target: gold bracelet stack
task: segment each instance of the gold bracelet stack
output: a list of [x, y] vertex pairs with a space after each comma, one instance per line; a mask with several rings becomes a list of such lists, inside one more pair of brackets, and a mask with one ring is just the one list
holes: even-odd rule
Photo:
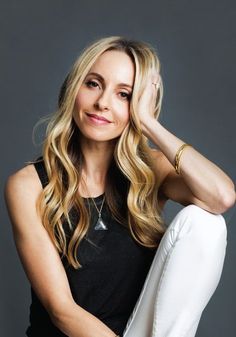
[[178, 150], [175, 156], [175, 169], [177, 174], [180, 174], [180, 158], [185, 147], [190, 146], [192, 147], [192, 145], [185, 143], [184, 143]]

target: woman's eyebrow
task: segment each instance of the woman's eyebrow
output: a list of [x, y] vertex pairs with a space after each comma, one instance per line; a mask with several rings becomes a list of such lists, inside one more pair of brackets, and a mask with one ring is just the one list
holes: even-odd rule
[[[92, 75], [97, 76], [102, 82], [106, 82], [105, 81], [102, 75], [98, 73], [94, 72], [91, 72], [87, 74], [87, 76]], [[132, 89], [134, 87], [130, 85], [125, 83], [119, 83], [118, 86], [124, 86], [128, 87]]]

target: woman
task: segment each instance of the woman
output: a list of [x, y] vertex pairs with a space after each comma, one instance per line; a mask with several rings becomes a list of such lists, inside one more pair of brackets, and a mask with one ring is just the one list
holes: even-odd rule
[[[85, 49], [75, 63], [63, 84], [59, 98], [59, 106], [48, 125], [41, 156], [9, 177], [6, 184], [5, 196], [12, 224], [16, 246], [24, 268], [31, 284], [32, 300], [27, 336], [113, 337], [119, 334], [128, 337], [171, 337], [194, 336], [203, 310], [216, 288], [222, 272], [226, 245], [226, 225], [222, 213], [235, 204], [235, 192], [233, 182], [222, 170], [194, 149], [164, 128], [158, 121], [163, 93], [159, 61], [154, 49], [146, 43], [113, 36], [97, 40]], [[161, 214], [164, 204], [169, 198], [185, 206], [176, 216], [167, 228]], [[149, 138], [159, 149], [151, 149], [148, 145]]]

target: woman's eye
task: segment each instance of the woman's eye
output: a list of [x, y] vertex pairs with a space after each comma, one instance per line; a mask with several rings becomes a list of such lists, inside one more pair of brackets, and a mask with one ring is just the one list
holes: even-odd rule
[[89, 87], [95, 87], [99, 84], [94, 81], [89, 80], [89, 81], [86, 82], [86, 85]]
[[[90, 87], [96, 88], [98, 85], [98, 83], [94, 81], [90, 80], [89, 79], [86, 83], [87, 86]], [[125, 92], [121, 92], [119, 93], [124, 96], [121, 97], [124, 98], [128, 100], [130, 100], [131, 96], [131, 94]]]
[[125, 92], [121, 92], [122, 95], [126, 95], [124, 96], [121, 97], [128, 99], [129, 101], [131, 97], [131, 96], [132, 95]]

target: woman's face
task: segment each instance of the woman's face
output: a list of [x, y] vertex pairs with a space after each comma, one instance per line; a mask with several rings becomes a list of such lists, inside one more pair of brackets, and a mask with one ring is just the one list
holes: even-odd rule
[[[130, 57], [125, 52], [112, 50], [104, 52], [97, 60], [91, 68], [81, 86], [77, 94], [73, 116], [76, 123], [84, 137], [98, 141], [108, 141], [120, 136], [125, 127], [129, 122], [129, 109], [135, 73], [134, 65]], [[104, 118], [108, 121], [103, 121], [96, 119], [100, 117]]]

